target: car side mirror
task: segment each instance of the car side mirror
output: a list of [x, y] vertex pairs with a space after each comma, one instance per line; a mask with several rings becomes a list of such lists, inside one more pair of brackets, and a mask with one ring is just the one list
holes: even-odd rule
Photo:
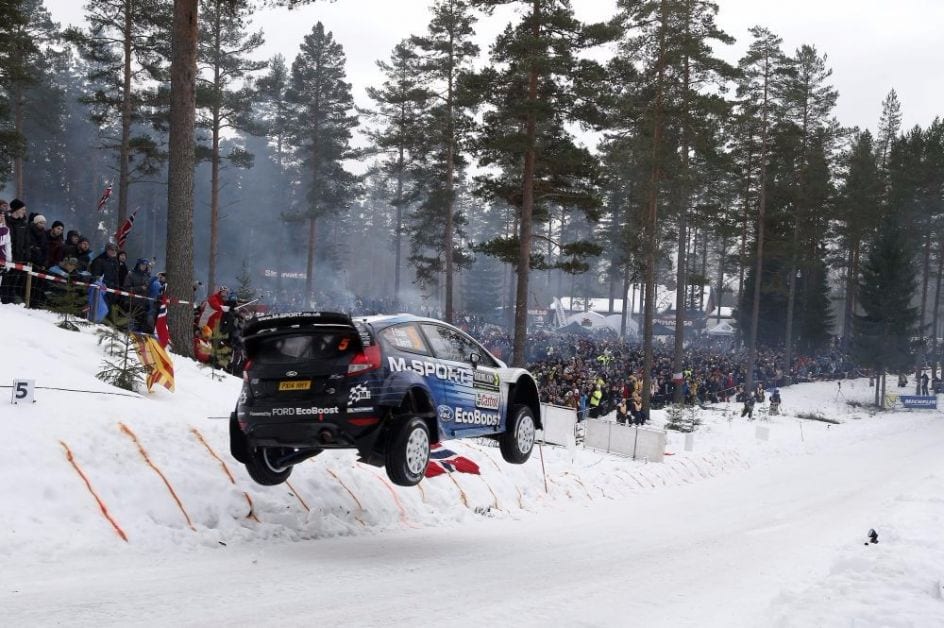
[[473, 369], [476, 369], [481, 359], [481, 357], [478, 353], [474, 351], [470, 353], [469, 359], [472, 365]]

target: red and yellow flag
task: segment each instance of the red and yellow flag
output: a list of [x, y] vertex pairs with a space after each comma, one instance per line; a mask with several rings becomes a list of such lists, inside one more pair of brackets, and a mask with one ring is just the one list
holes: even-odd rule
[[172, 392], [175, 390], [174, 373], [172, 360], [167, 352], [157, 339], [152, 336], [143, 334], [134, 334], [135, 346], [142, 364], [148, 369], [148, 375], [145, 383], [150, 393], [155, 385], [160, 385]]

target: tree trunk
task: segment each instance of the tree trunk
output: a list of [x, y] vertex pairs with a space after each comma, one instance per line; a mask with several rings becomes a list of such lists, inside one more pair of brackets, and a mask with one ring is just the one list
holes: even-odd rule
[[[521, 215], [519, 227], [519, 245], [517, 269], [518, 280], [516, 292], [513, 355], [512, 366], [525, 367], [525, 348], [527, 329], [528, 301], [528, 290], [534, 197], [534, 184], [536, 153], [536, 115], [534, 108], [537, 102], [538, 74], [536, 60], [532, 60], [529, 68], [527, 101], [529, 105], [525, 125], [525, 145]], [[531, 34], [536, 42], [540, 36], [541, 0], [532, 0]]]
[[620, 329], [620, 337], [624, 342], [626, 338], [627, 320], [627, 311], [631, 317], [632, 309], [632, 303], [630, 299], [630, 269], [628, 261], [624, 267], [623, 273], [622, 290], [622, 307]]
[[843, 352], [848, 350], [851, 337], [853, 316], [854, 312], [853, 307], [853, 295], [857, 286], [857, 277], [854, 271], [855, 251], [857, 243], [850, 243], [850, 247], [847, 257], [847, 268], [842, 330], [842, 340], [841, 347]]
[[397, 174], [396, 209], [395, 240], [395, 259], [394, 282], [394, 310], [399, 312], [400, 302], [400, 280], [401, 270], [403, 207], [402, 209], [404, 180], [404, 165], [405, 157], [402, 145], [398, 151]]
[[207, 291], [214, 291], [217, 285], [216, 272], [216, 265], [218, 249], [219, 200], [220, 194], [220, 147], [221, 113], [221, 71], [219, 58], [221, 54], [221, 6], [216, 6], [214, 33], [214, 72], [213, 83], [214, 97], [212, 115], [211, 179], [210, 226], [210, 232]]
[[656, 91], [653, 112], [653, 128], [651, 158], [651, 169], [647, 202], [647, 213], [645, 226], [646, 248], [645, 277], [645, 302], [643, 340], [644, 357], [643, 374], [643, 412], [649, 416], [652, 378], [653, 357], [653, 328], [655, 293], [657, 238], [658, 190], [661, 179], [660, 156], [662, 137], [662, 119], [664, 103], [664, 80], [666, 61], [666, 31], [668, 27], [668, 0], [660, 0], [660, 24], [659, 47], [656, 71]]
[[316, 238], [317, 233], [316, 226], [316, 218], [308, 217], [308, 234], [307, 253], [306, 272], [305, 295], [305, 302], [306, 308], [312, 302], [313, 296], [313, 280]]
[[727, 248], [727, 238], [725, 235], [721, 240], [721, 247], [719, 259], [718, 276], [718, 288], [717, 293], [718, 297], [715, 304], [717, 311], [716, 324], [720, 324], [721, 320], [721, 308], [723, 300], [724, 265], [724, 261]]
[[[690, 74], [689, 59], [687, 54], [683, 61], [683, 98], [681, 155], [679, 205], [678, 254], [676, 280], [676, 306], [673, 369], [673, 378], [683, 371], [685, 324], [687, 307], [685, 298], [688, 285], [688, 252], [689, 172], [689, 124], [688, 95], [690, 88]], [[675, 385], [673, 400], [676, 405], [683, 402], [683, 386]], [[689, 30], [690, 15], [686, 12], [686, 36]]]
[[[15, 84], [13, 99], [14, 107], [14, 128], [16, 133], [19, 137], [23, 137], [24, 109], [25, 104], [22, 83], [18, 80]], [[24, 161], [22, 151], [18, 150], [14, 157], [14, 176], [16, 197], [21, 199], [25, 196], [24, 175]]]
[[[762, 109], [760, 168], [758, 187], [758, 212], [754, 292], [753, 296], [750, 337], [745, 378], [745, 389], [748, 395], [753, 388], [753, 377], [756, 358], [756, 348], [759, 319], [759, 311], [761, 287], [763, 276], [763, 258], [766, 203], [766, 181], [768, 137], [768, 101], [770, 69], [770, 61], [768, 57], [765, 68]], [[789, 376], [789, 363], [785, 367], [785, 373]]]
[[[119, 149], [119, 163], [118, 204], [116, 230], [123, 224], [128, 214], [128, 203], [130, 179], [130, 149], [132, 117], [132, 102], [131, 98], [132, 78], [132, 29], [134, 10], [132, 0], [125, 0], [123, 12], [123, 60], [122, 83], [121, 122], [121, 137]], [[175, 0], [175, 11], [178, 4]], [[192, 197], [190, 203], [192, 211]], [[191, 169], [193, 160], [191, 156]]]
[[798, 269], [797, 250], [799, 235], [799, 220], [794, 225], [792, 240], [791, 261], [788, 280], [788, 300], [787, 305], [785, 337], [784, 358], [785, 369], [789, 373], [792, 360], [793, 338], [793, 323], [795, 307], [796, 287], [796, 282]]
[[[166, 251], [168, 292], [173, 299], [192, 300], [193, 264], [193, 176], [194, 156], [195, 88], [197, 68], [198, 0], [174, 0], [173, 45], [171, 76], [168, 176], [168, 215]], [[191, 308], [183, 306], [170, 307], [168, 316], [172, 340], [178, 353], [189, 356], [192, 352], [193, 320]]]
[[944, 272], [944, 250], [939, 243], [937, 272], [934, 303], [931, 326], [932, 343], [931, 360], [931, 373], [932, 379], [937, 378], [938, 348], [938, 320], [941, 297], [942, 275]]

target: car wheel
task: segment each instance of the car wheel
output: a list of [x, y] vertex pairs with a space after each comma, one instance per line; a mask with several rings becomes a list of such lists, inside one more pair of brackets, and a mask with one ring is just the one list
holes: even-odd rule
[[285, 482], [292, 473], [292, 465], [280, 466], [276, 462], [285, 455], [286, 450], [282, 448], [256, 447], [248, 451], [248, 459], [245, 465], [248, 473], [253, 480], [259, 484], [267, 486], [273, 486]]
[[415, 417], [411, 417], [404, 420], [395, 427], [387, 448], [385, 456], [385, 464], [387, 475], [394, 484], [401, 486], [415, 486], [423, 479], [430, 458], [430, 441], [428, 427], [424, 421]]
[[522, 464], [528, 460], [534, 445], [536, 428], [532, 410], [526, 405], [517, 404], [512, 406], [505, 432], [501, 434], [499, 438], [500, 450], [505, 461], [514, 464]]

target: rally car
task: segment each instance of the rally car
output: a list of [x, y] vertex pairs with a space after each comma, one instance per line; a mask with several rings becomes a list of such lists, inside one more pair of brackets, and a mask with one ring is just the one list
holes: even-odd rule
[[277, 485], [288, 479], [294, 465], [327, 449], [356, 449], [362, 462], [385, 467], [391, 482], [403, 486], [417, 485], [425, 475], [432, 443], [454, 438], [489, 437], [496, 439], [506, 462], [521, 464], [529, 459], [537, 430], [541, 428], [540, 405], [535, 380], [527, 370], [508, 367], [465, 333], [441, 321], [404, 314], [358, 318], [326, 311], [260, 316], [246, 323], [243, 334], [246, 359], [243, 388], [230, 421], [231, 452], [258, 484]]

